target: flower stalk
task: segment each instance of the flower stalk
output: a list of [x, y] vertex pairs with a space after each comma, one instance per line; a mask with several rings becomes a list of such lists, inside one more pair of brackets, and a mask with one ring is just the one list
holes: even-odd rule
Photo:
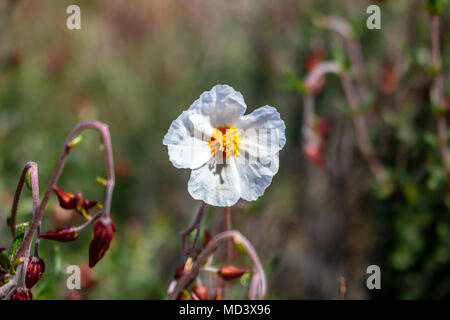
[[215, 236], [200, 253], [195, 262], [194, 262], [190, 271], [185, 273], [176, 283], [174, 287], [169, 292], [169, 300], [175, 300], [179, 295], [196, 277], [200, 269], [211, 255], [215, 252], [219, 245], [230, 240], [241, 245], [251, 260], [253, 269], [253, 276], [250, 284], [249, 293], [249, 299], [253, 300], [258, 299], [263, 299], [267, 292], [267, 280], [261, 263], [256, 251], [248, 239], [244, 237], [241, 233], [235, 230], [229, 230], [221, 233]]
[[447, 176], [450, 176], [449, 169], [450, 171], [450, 155], [447, 138], [447, 124], [445, 116], [444, 82], [444, 78], [442, 72], [442, 66], [440, 44], [440, 17], [438, 14], [432, 13], [430, 18], [431, 20], [431, 56], [434, 69], [434, 74], [430, 94], [431, 101], [434, 113], [436, 116], [437, 133], [439, 144], [440, 154]]
[[12, 265], [24, 252], [26, 247], [30, 245], [33, 235], [39, 226], [52, 192], [58, 181], [63, 170], [66, 161], [73, 146], [73, 140], [78, 137], [80, 133], [86, 129], [92, 129], [96, 130], [101, 134], [104, 146], [104, 154], [106, 166], [106, 173], [107, 175], [105, 191], [103, 203], [102, 215], [106, 217], [110, 217], [111, 200], [115, 182], [113, 157], [111, 140], [108, 127], [107, 125], [97, 121], [86, 121], [77, 125], [71, 132], [67, 138], [60, 156], [46, 189], [42, 200], [33, 219], [32, 223], [26, 235], [24, 240], [12, 260]]

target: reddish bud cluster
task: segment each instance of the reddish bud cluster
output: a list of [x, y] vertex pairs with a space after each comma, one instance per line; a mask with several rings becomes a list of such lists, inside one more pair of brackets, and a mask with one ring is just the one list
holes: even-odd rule
[[89, 267], [94, 267], [97, 263], [105, 254], [109, 247], [115, 232], [115, 226], [113, 222], [109, 219], [103, 219], [98, 221], [95, 225], [94, 230], [94, 236], [90, 243], [89, 250]]
[[58, 198], [60, 206], [65, 209], [74, 210], [80, 214], [84, 215], [84, 212], [86, 212], [90, 209], [96, 206], [99, 203], [96, 201], [91, 201], [83, 198], [83, 196], [81, 192], [74, 194], [63, 190], [56, 186], [54, 186], [53, 189]]

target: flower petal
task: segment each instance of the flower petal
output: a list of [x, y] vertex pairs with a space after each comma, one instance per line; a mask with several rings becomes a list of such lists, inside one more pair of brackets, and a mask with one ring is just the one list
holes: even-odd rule
[[265, 189], [271, 184], [274, 175], [278, 172], [279, 166], [279, 161], [278, 154], [272, 154], [263, 159], [250, 157], [250, 159], [245, 159], [244, 157], [236, 158], [236, 165], [239, 175], [241, 194], [241, 198], [248, 201], [253, 201], [264, 194]]
[[[199, 123], [200, 119], [194, 116], [195, 111], [184, 111], [171, 125], [163, 140], [163, 144], [168, 146], [169, 159], [176, 168], [186, 168], [195, 169], [206, 163], [212, 156], [211, 151], [204, 136], [201, 132], [194, 130], [194, 128], [201, 127]], [[209, 124], [208, 122], [203, 128], [204, 129], [208, 128]]]
[[242, 116], [243, 116], [246, 110], [246, 105], [243, 97], [241, 93], [236, 91], [231, 87], [227, 85], [215, 85], [212, 89], [201, 94], [200, 98], [195, 101], [190, 107], [189, 110], [195, 110], [210, 118], [211, 127], [226, 126], [232, 126]]
[[285, 124], [277, 110], [273, 107], [269, 106], [264, 106], [241, 118], [236, 125], [241, 132], [243, 139], [242, 141], [244, 145], [257, 147], [257, 151], [263, 152], [265, 153], [259, 156], [264, 157], [279, 152], [284, 146], [286, 142], [285, 131]]
[[190, 179], [188, 183], [188, 190], [193, 199], [202, 200], [208, 204], [222, 207], [234, 205], [240, 198], [240, 185], [238, 173], [234, 159], [225, 164], [220, 164], [215, 157], [212, 158], [205, 164], [199, 168], [192, 170]]

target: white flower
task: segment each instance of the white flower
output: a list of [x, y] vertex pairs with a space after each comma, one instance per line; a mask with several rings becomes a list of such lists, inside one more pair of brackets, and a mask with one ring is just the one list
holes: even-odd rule
[[192, 169], [191, 175], [188, 185], [188, 190], [193, 198], [215, 206], [232, 206], [241, 198], [249, 201], [253, 201], [263, 194], [265, 190], [270, 184], [279, 167], [278, 152], [285, 146], [285, 125], [276, 109], [270, 106], [262, 107], [245, 116], [246, 106], [242, 94], [227, 85], [217, 85], [209, 91], [204, 93], [196, 101], [173, 122], [163, 140], [163, 144], [168, 146], [169, 159], [175, 167]]

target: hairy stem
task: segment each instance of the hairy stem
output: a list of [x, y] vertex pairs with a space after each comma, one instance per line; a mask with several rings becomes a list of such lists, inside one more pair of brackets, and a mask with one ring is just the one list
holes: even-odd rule
[[101, 134], [104, 146], [107, 179], [106, 184], [105, 193], [103, 201], [103, 206], [102, 215], [109, 218], [110, 214], [111, 202], [115, 181], [113, 157], [111, 140], [108, 127], [107, 125], [97, 121], [86, 121], [79, 124], [71, 131], [66, 140], [62, 151], [49, 183], [46, 189], [41, 203], [40, 203], [36, 213], [33, 218], [33, 221], [26, 235], [24, 240], [12, 260], [12, 265], [21, 256], [22, 256], [26, 248], [29, 247], [34, 233], [39, 226], [52, 192], [53, 188], [57, 183], [59, 179], [71, 149], [73, 147], [71, 143], [73, 139], [77, 137], [82, 131], [89, 128], [96, 130]]
[[[13, 202], [11, 210], [11, 216], [9, 224], [9, 226], [11, 230], [12, 237], [14, 237], [15, 236], [17, 220], [18, 208], [18, 206], [21, 195], [26, 178], [26, 176], [34, 167], [36, 171], [37, 169], [37, 164], [34, 162], [27, 162], [22, 171], [15, 191], [14, 196]], [[34, 204], [34, 194], [33, 196], [33, 206]]]

